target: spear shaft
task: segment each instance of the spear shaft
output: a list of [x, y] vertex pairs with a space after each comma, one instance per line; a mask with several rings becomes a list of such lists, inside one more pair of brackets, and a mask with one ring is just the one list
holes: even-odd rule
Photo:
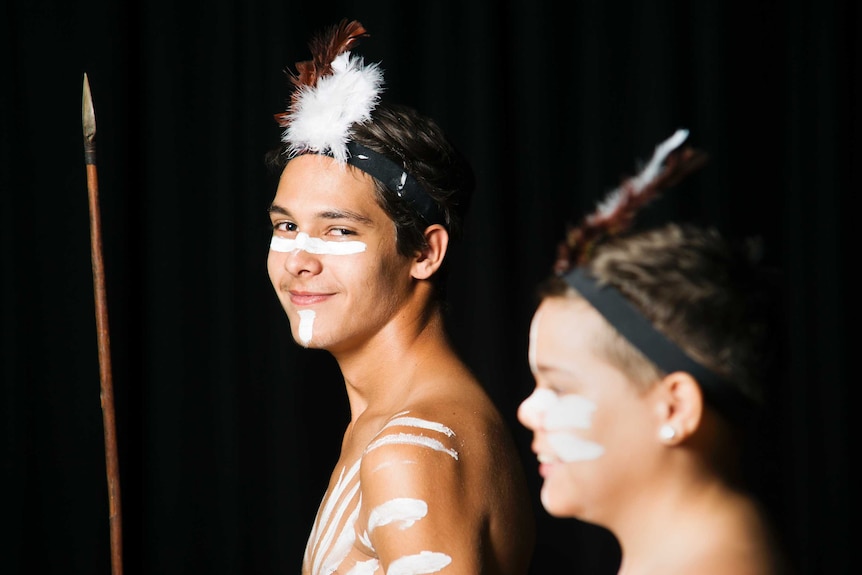
[[112, 575], [122, 575], [122, 541], [119, 466], [116, 433], [110, 351], [109, 325], [102, 250], [100, 209], [99, 204], [95, 141], [96, 127], [94, 109], [87, 75], [85, 72], [83, 82], [82, 117], [84, 140], [84, 153], [87, 177], [91, 238], [91, 255], [94, 285], [95, 308], [100, 372], [100, 395], [104, 429], [107, 481], [108, 486], [111, 559]]

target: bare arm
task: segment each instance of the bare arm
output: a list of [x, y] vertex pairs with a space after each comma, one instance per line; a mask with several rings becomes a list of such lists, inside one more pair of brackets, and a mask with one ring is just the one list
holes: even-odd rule
[[470, 495], [483, 487], [468, 485], [470, 461], [465, 461], [459, 450], [460, 440], [452, 428], [426, 419], [407, 418], [390, 427], [373, 440], [363, 458], [360, 475], [362, 504], [357, 523], [358, 543], [377, 555], [381, 566], [388, 575], [444, 572], [449, 575], [462, 574], [477, 574], [482, 572], [482, 538], [487, 514], [480, 503]]

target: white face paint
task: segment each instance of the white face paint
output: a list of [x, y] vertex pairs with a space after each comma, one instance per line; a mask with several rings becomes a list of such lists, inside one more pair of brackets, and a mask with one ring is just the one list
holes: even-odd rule
[[[325, 241], [319, 238], [313, 238], [303, 232], [299, 232], [296, 237], [291, 239], [275, 236], [271, 238], [270, 250], [278, 252], [294, 252], [302, 250], [308, 253], [323, 255], [347, 255], [360, 253], [366, 250], [366, 243], [359, 241], [346, 241], [342, 242], [330, 241]], [[312, 339], [313, 323], [316, 313], [312, 310], [300, 310], [298, 313], [300, 318], [299, 333], [299, 338], [302, 345], [307, 347]]]
[[521, 407], [525, 416], [533, 421], [541, 422], [541, 427], [546, 431], [548, 442], [559, 459], [566, 462], [582, 461], [596, 459], [604, 453], [604, 448], [599, 444], [580, 438], [569, 430], [576, 429], [589, 429], [591, 425], [592, 415], [596, 408], [595, 402], [575, 394], [559, 395], [547, 388], [538, 388], [523, 403]]
[[273, 236], [271, 240], [270, 249], [279, 252], [290, 252], [302, 250], [308, 253], [324, 255], [347, 255], [359, 253], [365, 251], [367, 246], [364, 242], [358, 241], [325, 241], [319, 238], [313, 238], [303, 232], [299, 232], [295, 238], [290, 239], [277, 236]]
[[299, 337], [302, 344], [307, 347], [312, 338], [313, 332], [313, 324], [315, 316], [315, 310], [305, 309], [297, 311], [300, 318], [299, 333]]
[[437, 572], [447, 566], [451, 561], [451, 557], [443, 553], [427, 551], [423, 551], [418, 554], [402, 557], [392, 562], [387, 571], [387, 575], [423, 575]]
[[538, 371], [538, 365], [536, 357], [537, 353], [537, 346], [539, 323], [539, 319], [542, 312], [542, 308], [539, 308], [535, 313], [530, 326], [529, 336], [528, 357], [529, 365], [532, 373], [536, 374]]

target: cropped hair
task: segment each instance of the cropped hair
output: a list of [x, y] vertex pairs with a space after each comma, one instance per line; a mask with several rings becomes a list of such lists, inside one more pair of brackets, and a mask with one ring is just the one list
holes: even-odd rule
[[[693, 359], [722, 377], [755, 404], [762, 403], [768, 372], [776, 352], [774, 335], [776, 294], [771, 282], [773, 275], [759, 264], [756, 246], [752, 244], [732, 244], [715, 230], [680, 224], [668, 224], [661, 227], [614, 238], [596, 247], [593, 257], [584, 267], [599, 283], [612, 285], [663, 334]], [[652, 362], [613, 329], [608, 322], [608, 335], [600, 341], [604, 354], [644, 388], [664, 375]], [[581, 297], [558, 276], [542, 287], [541, 296]]]

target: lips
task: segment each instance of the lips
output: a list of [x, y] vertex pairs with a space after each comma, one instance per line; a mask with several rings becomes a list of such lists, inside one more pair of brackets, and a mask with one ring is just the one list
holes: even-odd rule
[[302, 292], [296, 291], [288, 291], [291, 303], [297, 306], [308, 306], [321, 303], [327, 300], [333, 294], [325, 293]]
[[540, 477], [546, 478], [555, 464], [559, 463], [559, 458], [552, 454], [546, 451], [541, 451], [534, 445], [533, 451], [536, 455], [537, 460], [539, 464], [538, 469]]

